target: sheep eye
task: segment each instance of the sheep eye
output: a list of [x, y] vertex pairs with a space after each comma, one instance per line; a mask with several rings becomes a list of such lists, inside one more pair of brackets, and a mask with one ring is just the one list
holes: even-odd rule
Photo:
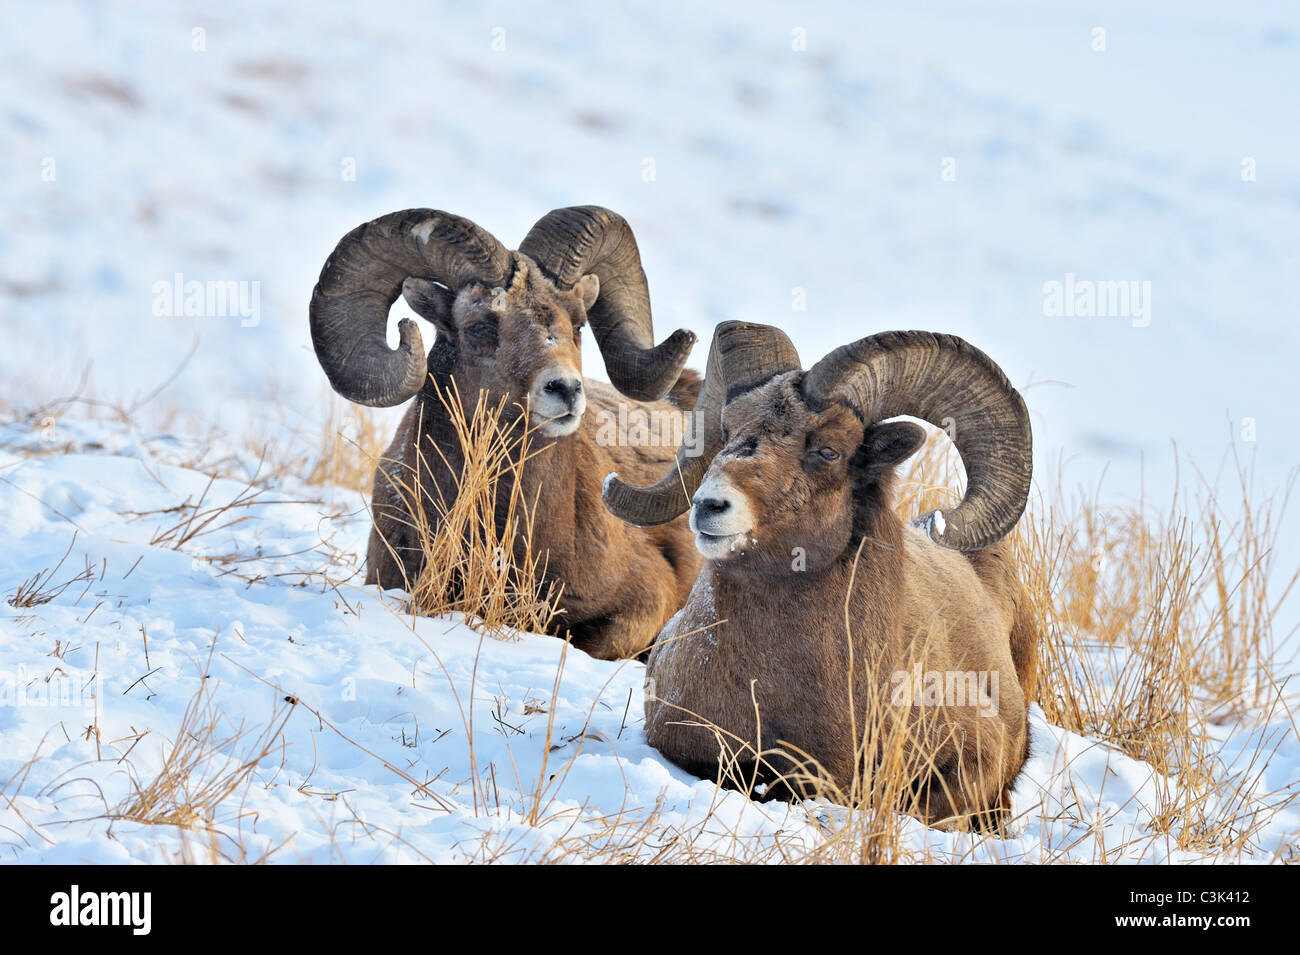
[[819, 449], [818, 453], [820, 457], [827, 461], [833, 461], [838, 460], [841, 456], [839, 452], [833, 448], [827, 446]]
[[751, 437], [736, 449], [735, 454], [738, 456], [753, 456], [756, 452], [758, 443], [756, 437]]

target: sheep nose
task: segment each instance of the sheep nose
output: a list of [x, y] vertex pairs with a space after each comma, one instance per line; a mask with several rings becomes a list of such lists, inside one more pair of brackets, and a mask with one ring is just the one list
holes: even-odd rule
[[698, 518], [710, 517], [727, 511], [731, 506], [729, 501], [710, 497], [702, 498], [697, 496], [691, 500]]
[[570, 409], [574, 407], [578, 397], [582, 391], [582, 382], [580, 378], [557, 378], [550, 379], [544, 386], [544, 391], [563, 400]]

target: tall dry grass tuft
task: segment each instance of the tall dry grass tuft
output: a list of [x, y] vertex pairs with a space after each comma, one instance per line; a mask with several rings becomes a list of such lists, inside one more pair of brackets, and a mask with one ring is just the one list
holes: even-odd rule
[[[1222, 504], [1216, 482], [1199, 475], [1193, 498], [1176, 489], [1167, 507], [1157, 512], [1145, 504], [1103, 505], [1099, 488], [1066, 497], [1059, 473], [1048, 492], [1037, 491], [1016, 531], [1017, 550], [1043, 633], [1044, 710], [1051, 720], [1067, 728], [1105, 729], [1104, 737], [1144, 759], [1168, 766], [1159, 738], [1183, 700], [1197, 703], [1210, 721], [1221, 721], [1267, 704], [1280, 664], [1274, 649], [1290, 635], [1273, 632], [1279, 611], [1300, 576], [1300, 568], [1288, 578], [1278, 578], [1275, 558], [1281, 525], [1295, 476], [1280, 495], [1259, 500], [1251, 466], [1242, 461], [1234, 445], [1231, 456], [1240, 497], [1233, 510]], [[961, 495], [959, 461], [938, 431], [903, 473], [896, 508], [903, 519], [952, 503]], [[1185, 692], [1170, 687], [1185, 681]]]
[[1293, 634], [1274, 632], [1279, 611], [1300, 578], [1300, 567], [1286, 577], [1278, 570], [1278, 546], [1283, 521], [1297, 477], [1294, 471], [1278, 493], [1261, 498], [1252, 461], [1243, 462], [1235, 442], [1231, 449], [1232, 472], [1228, 480], [1236, 495], [1235, 513], [1222, 505], [1216, 488], [1220, 482], [1197, 472], [1196, 509], [1200, 516], [1209, 571], [1199, 598], [1205, 614], [1204, 639], [1195, 650], [1191, 663], [1195, 683], [1201, 690], [1212, 720], [1228, 719], [1270, 704], [1273, 697], [1273, 678], [1294, 660], [1277, 658], [1278, 650]]
[[220, 840], [228, 840], [238, 853], [231, 861], [246, 861], [239, 838], [230, 836], [231, 828], [238, 829], [243, 815], [237, 809], [225, 816], [220, 815], [227, 802], [246, 790], [257, 768], [284, 744], [283, 731], [294, 705], [277, 705], [266, 725], [254, 731], [243, 724], [232, 725], [212, 698], [211, 679], [202, 674], [198, 688], [185, 709], [175, 735], [166, 752], [159, 772], [150, 780], [139, 780], [132, 771], [132, 793], [118, 806], [106, 814], [108, 818], [202, 832], [209, 838], [214, 858]]
[[[418, 439], [415, 469], [396, 461], [384, 462], [423, 551], [421, 574], [407, 586], [413, 612], [428, 616], [457, 612], [498, 639], [517, 631], [544, 633], [550, 631], [560, 613], [561, 585], [546, 580], [544, 556], [534, 553], [532, 542], [537, 512], [536, 499], [527, 500], [523, 491], [525, 470], [536, 456], [526, 410], [518, 419], [506, 415], [506, 399], [493, 403], [481, 392], [471, 410], [467, 408], [455, 384], [437, 394], [459, 441], [463, 465], [454, 469], [435, 443]], [[431, 478], [434, 466], [452, 472], [455, 496], [424, 493], [435, 486]], [[431, 462], [428, 448], [439, 457]]]

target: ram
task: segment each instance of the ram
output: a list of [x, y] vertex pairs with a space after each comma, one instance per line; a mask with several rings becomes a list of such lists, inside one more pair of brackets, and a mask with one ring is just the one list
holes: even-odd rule
[[[601, 478], [610, 470], [631, 471], [649, 481], [671, 462], [678, 445], [604, 440], [590, 409], [649, 417], [688, 416], [699, 388], [699, 376], [681, 370], [696, 338], [680, 329], [655, 347], [648, 290], [635, 239], [625, 220], [602, 207], [574, 207], [552, 211], [534, 225], [517, 251], [509, 251], [488, 232], [464, 218], [431, 209], [403, 210], [361, 225], [343, 238], [325, 263], [310, 303], [311, 334], [317, 357], [335, 391], [352, 401], [369, 406], [394, 406], [415, 397], [375, 475], [366, 582], [410, 590], [424, 562], [414, 506], [453, 501], [465, 459], [443, 396], [453, 383], [467, 406], [480, 394], [502, 402], [509, 429], [528, 427], [534, 439], [522, 470], [520, 499], [533, 509], [531, 548], [549, 580], [562, 584], [562, 608], [555, 630], [571, 632], [574, 644], [596, 657], [629, 657], [643, 651], [687, 595], [700, 564], [685, 520], [649, 529], [628, 527], [601, 506]], [[389, 310], [399, 294], [438, 331], [427, 357], [417, 323], [403, 318], [396, 350], [385, 340]], [[580, 329], [590, 324], [614, 388], [581, 377]], [[406, 491], [416, 473], [422, 502]]]
[[[612, 513], [636, 525], [655, 526], [688, 510], [697, 548], [707, 560], [683, 608], [667, 625], [648, 658], [645, 726], [649, 742], [678, 765], [699, 776], [766, 781], [771, 795], [808, 795], [814, 774], [850, 794], [855, 779], [865, 779], [870, 748], [857, 743], [889, 725], [908, 727], [903, 746], [913, 752], [909, 810], [932, 824], [999, 823], [1009, 808], [1009, 790], [1028, 754], [1027, 707], [1035, 692], [1038, 634], [1007, 535], [1024, 511], [1031, 479], [1031, 430], [1024, 402], [986, 355], [957, 337], [923, 332], [887, 332], [836, 349], [805, 373], [789, 338], [767, 326], [728, 321], [716, 330], [697, 411], [702, 423], [702, 456], [683, 449], [669, 474], [652, 487], [637, 487], [611, 475], [604, 498]], [[890, 508], [895, 468], [924, 442], [924, 431], [913, 422], [885, 420], [905, 415], [945, 425], [967, 468], [968, 488], [959, 506], [906, 526]], [[921, 662], [928, 673], [969, 675], [973, 698], [926, 700], [911, 695]]]

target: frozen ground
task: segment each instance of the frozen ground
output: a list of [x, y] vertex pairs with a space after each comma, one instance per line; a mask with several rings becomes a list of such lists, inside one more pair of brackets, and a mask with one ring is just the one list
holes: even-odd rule
[[[69, 417], [52, 436], [11, 427], [0, 449], [0, 589], [4, 595], [73, 545], [63, 570], [93, 566], [95, 576], [25, 614], [0, 613], [0, 667], [14, 683], [64, 671], [101, 674], [101, 748], [149, 729], [128, 758], [147, 781], [191, 696], [216, 632], [213, 703], [254, 727], [290, 692], [304, 701], [289, 715], [283, 768], [247, 790], [259, 847], [294, 836], [276, 858], [400, 858], [493, 855], [477, 839], [490, 828], [514, 854], [543, 853], [589, 795], [601, 810], [652, 807], [662, 793], [677, 824], [704, 818], [715, 794], [657, 761], [638, 735], [640, 669], [569, 658], [558, 704], [550, 706], [558, 644], [541, 638], [483, 645], [474, 704], [477, 767], [494, 766], [498, 792], [538, 778], [538, 740], [553, 713], [564, 775], [550, 825], [517, 830], [475, 804], [462, 710], [479, 637], [449, 621], [405, 621], [368, 595], [293, 575], [360, 554], [365, 522], [317, 503], [253, 504], [232, 538], [193, 540], [178, 552], [148, 542], [169, 515], [128, 518], [201, 493], [205, 475], [174, 466], [238, 453], [239, 439], [319, 426], [329, 397], [305, 330], [310, 286], [335, 241], [357, 223], [394, 209], [429, 205], [468, 215], [512, 245], [550, 207], [594, 201], [624, 213], [637, 231], [661, 330], [743, 317], [783, 325], [809, 363], [841, 342], [885, 328], [916, 327], [960, 333], [986, 350], [1027, 390], [1040, 475], [1067, 459], [1070, 484], [1106, 475], [1110, 495], [1164, 500], [1174, 482], [1174, 445], [1212, 470], [1232, 434], [1255, 454], [1261, 485], [1277, 488], [1297, 462], [1291, 433], [1300, 223], [1300, 15], [1291, 3], [1091, 4], [1075, 13], [1026, 1], [972, 6], [952, 1], [896, 12], [806, 4], [555, 4], [541, 17], [535, 4], [194, 4], [72, 3], [6, 4], [0, 18], [0, 405], [21, 411], [74, 391], [129, 404], [184, 368], [136, 420], [167, 419], [169, 439]], [[127, 763], [95, 763], [84, 717], [0, 706], [0, 784], [47, 740], [3, 831], [8, 858], [110, 859], [167, 852], [157, 829], [68, 820], [117, 805], [128, 788]], [[1144, 767], [1038, 723], [1034, 776], [1064, 805], [1067, 774], [1051, 772], [1069, 750], [1088, 798], [1062, 818], [1114, 805], [1116, 827], [1139, 826]], [[1149, 282], [1149, 314], [1086, 318], [1045, 315], [1044, 283], [1076, 280]], [[255, 315], [157, 316], [155, 284], [177, 276], [257, 288]], [[744, 832], [814, 834], [802, 809], [790, 820], [729, 795], [718, 817]], [[1069, 822], [1034, 824], [1005, 852], [1032, 857], [1072, 839]], [[420, 781], [443, 773], [425, 794], [309, 715], [309, 704], [347, 735]], [[262, 545], [265, 556], [227, 573], [204, 558]], [[1273, 786], [1297, 778], [1295, 741], [1266, 771]], [[215, 424], [231, 439], [220, 455], [194, 438]], [[1287, 570], [1300, 558], [1299, 534], [1285, 532]], [[316, 499], [320, 490], [276, 489], [276, 499]], [[210, 494], [229, 502], [241, 488], [218, 483]], [[48, 454], [80, 439], [86, 454]], [[55, 789], [58, 771], [84, 780]]]

